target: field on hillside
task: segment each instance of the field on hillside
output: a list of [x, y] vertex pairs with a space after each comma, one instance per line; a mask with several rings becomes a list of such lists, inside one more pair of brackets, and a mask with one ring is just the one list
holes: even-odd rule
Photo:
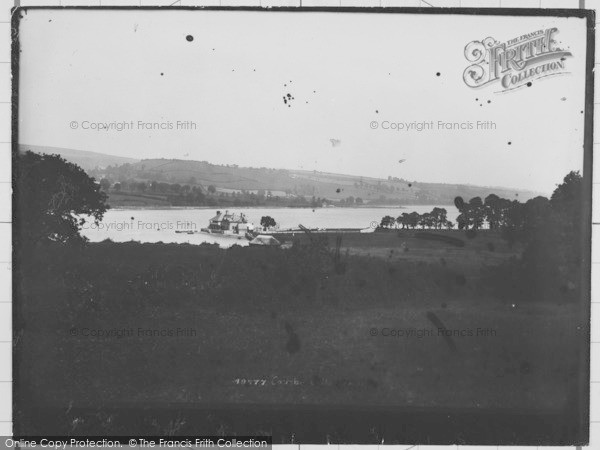
[[108, 203], [111, 208], [134, 207], [146, 208], [155, 207], [170, 207], [171, 203], [166, 196], [129, 193], [113, 193], [115, 192], [109, 194]]
[[120, 180], [175, 183], [192, 186], [197, 185], [207, 188], [210, 184], [223, 192], [245, 190], [249, 191], [266, 190], [284, 192], [294, 196], [327, 198], [332, 201], [360, 198], [366, 203], [379, 204], [387, 202], [409, 204], [451, 204], [458, 195], [468, 199], [477, 196], [484, 198], [492, 193], [505, 198], [525, 200], [537, 196], [534, 192], [507, 188], [421, 182], [396, 178], [376, 178], [312, 171], [265, 168], [241, 167], [234, 165], [216, 165], [206, 161], [167, 159], [145, 159], [145, 160], [89, 171], [90, 174], [98, 179], [105, 178], [115, 181]]

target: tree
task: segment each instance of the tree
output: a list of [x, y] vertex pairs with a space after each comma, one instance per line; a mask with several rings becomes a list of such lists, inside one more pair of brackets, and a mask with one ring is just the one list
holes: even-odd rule
[[431, 214], [433, 221], [433, 226], [437, 229], [441, 229], [446, 224], [447, 220], [447, 210], [444, 208], [434, 207], [431, 213]]
[[544, 197], [537, 197], [528, 201], [520, 206], [521, 229], [515, 236], [526, 244], [522, 256], [522, 273], [526, 280], [532, 280], [528, 294], [534, 298], [544, 299], [555, 298], [577, 300], [581, 298], [582, 280], [582, 251], [589, 248], [589, 241], [583, 241], [582, 215], [584, 202], [582, 179], [578, 172], [570, 172], [557, 187], [549, 200]]
[[485, 198], [484, 203], [484, 210], [485, 218], [491, 230], [498, 229], [502, 222], [503, 217], [503, 213], [501, 199], [495, 194], [490, 194]]
[[58, 155], [39, 154], [29, 151], [18, 157], [16, 179], [16, 196], [18, 204], [15, 220], [18, 241], [23, 244], [51, 241], [65, 243], [83, 240], [78, 232], [88, 219], [98, 224], [108, 208], [106, 204], [107, 195], [95, 181], [91, 178], [78, 166], [65, 160]]
[[420, 214], [417, 214], [419, 213], [412, 211], [414, 212], [409, 213], [408, 216], [408, 221], [407, 225], [411, 227], [410, 228], [414, 229], [418, 224], [420, 220]]
[[462, 213], [458, 215], [456, 220], [457, 220], [458, 229], [461, 230], [468, 229], [468, 221], [467, 217], [465, 213]]
[[208, 193], [213, 194], [216, 192], [216, 187], [213, 185], [209, 185], [208, 188]]
[[382, 218], [380, 223], [380, 227], [385, 228], [389, 228], [393, 226], [395, 222], [395, 219], [392, 217], [388, 215], [386, 215], [386, 216]]
[[269, 228], [277, 226], [276, 225], [276, 221], [270, 216], [263, 216], [262, 218], [261, 216], [260, 224], [263, 228], [265, 230]]
[[469, 211], [468, 213], [469, 208], [467, 203], [465, 203], [461, 196], [457, 196], [454, 201], [454, 203], [460, 214], [457, 217], [457, 225], [459, 230], [468, 229], [469, 223]]
[[517, 241], [522, 230], [524, 221], [524, 205], [516, 200], [514, 200], [507, 204], [502, 227], [502, 235], [511, 244]]
[[483, 224], [485, 217], [485, 211], [483, 206], [483, 202], [481, 197], [474, 197], [469, 201], [468, 208], [468, 212], [469, 224], [473, 229], [477, 230], [481, 228]]
[[102, 178], [99, 183], [102, 190], [106, 192], [108, 191], [111, 185], [110, 181], [106, 178]]
[[409, 214], [407, 213], [402, 213], [401, 215], [396, 218], [396, 221], [401, 227], [403, 229], [407, 228], [409, 225]]
[[457, 221], [459, 230], [478, 229], [482, 227], [485, 219], [485, 211], [482, 199], [479, 197], [474, 197], [467, 203], [460, 197], [455, 197], [455, 205], [460, 213], [457, 218]]
[[432, 227], [434, 223], [434, 219], [431, 213], [425, 213], [420, 216], [419, 223], [423, 229]]
[[549, 200], [545, 197], [539, 196], [529, 200], [524, 204], [523, 211], [523, 221], [522, 228], [525, 233], [535, 233], [540, 229], [551, 221], [552, 221], [551, 214], [552, 212]]
[[563, 178], [563, 183], [557, 186], [550, 199], [550, 206], [560, 217], [561, 227], [565, 228], [565, 231], [575, 231], [580, 229], [582, 222], [582, 206], [583, 191], [582, 178], [579, 171], [572, 171]]

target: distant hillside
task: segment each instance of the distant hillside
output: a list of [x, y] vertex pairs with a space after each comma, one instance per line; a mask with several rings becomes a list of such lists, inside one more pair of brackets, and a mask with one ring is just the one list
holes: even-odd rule
[[235, 165], [215, 165], [205, 161], [198, 161], [167, 159], [147, 159], [106, 170], [93, 171], [92, 175], [99, 179], [108, 178], [111, 182], [136, 181], [167, 183], [203, 187], [214, 186], [218, 192], [227, 193], [246, 191], [250, 192], [271, 191], [272, 195], [294, 197], [318, 197], [336, 202], [350, 197], [362, 199], [365, 204], [434, 204], [445, 205], [452, 204], [456, 196], [461, 196], [467, 199], [477, 196], [484, 198], [492, 193], [505, 198], [525, 201], [538, 195], [534, 192], [497, 187], [434, 183], [425, 183], [394, 178], [382, 179], [313, 171], [239, 167]]
[[[204, 161], [169, 159], [137, 159], [100, 153], [62, 148], [26, 145], [19, 144], [19, 151], [29, 150], [39, 153], [55, 153], [80, 166], [98, 180], [105, 178], [109, 185], [113, 203], [121, 205], [174, 204], [168, 196], [154, 197], [155, 195], [178, 194], [181, 186], [206, 194], [214, 187], [212, 196], [233, 199], [240, 196], [276, 197], [282, 199], [309, 199], [313, 198], [338, 204], [385, 205], [430, 205], [450, 205], [458, 195], [466, 199], [478, 196], [483, 198], [492, 193], [504, 198], [525, 201], [540, 194], [535, 192], [499, 187], [486, 187], [463, 184], [425, 183], [392, 177], [383, 179], [314, 171], [240, 167], [236, 165], [217, 165]], [[151, 187], [152, 181], [157, 187]], [[133, 186], [137, 183], [145, 186]]]
[[140, 160], [131, 158], [111, 155], [101, 153], [63, 148], [19, 144], [19, 151], [24, 152], [30, 150], [36, 153], [57, 154], [70, 161], [78, 165], [87, 171], [97, 168], [105, 168], [111, 165], [119, 165], [127, 163], [134, 163]]

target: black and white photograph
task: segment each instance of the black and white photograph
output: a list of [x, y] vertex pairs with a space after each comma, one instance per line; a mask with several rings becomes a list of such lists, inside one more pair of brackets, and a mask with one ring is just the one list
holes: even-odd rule
[[272, 444], [587, 445], [589, 440], [594, 11], [585, 9], [244, 7], [24, 7], [12, 11], [13, 365], [13, 432], [17, 437], [62, 436], [240, 436], [272, 438]]

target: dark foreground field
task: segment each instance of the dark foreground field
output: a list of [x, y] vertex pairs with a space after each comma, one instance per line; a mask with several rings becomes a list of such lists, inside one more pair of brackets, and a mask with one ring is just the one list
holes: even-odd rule
[[336, 252], [336, 236], [329, 236], [327, 243], [298, 236], [292, 249], [201, 246], [103, 242], [80, 249], [39, 248], [15, 276], [17, 339], [15, 364], [17, 433], [119, 434], [130, 432], [151, 434], [206, 433], [273, 433], [279, 442], [408, 441], [421, 442], [522, 443], [565, 442], [581, 434], [578, 402], [585, 358], [581, 344], [587, 325], [581, 322], [581, 308], [558, 290], [543, 300], [514, 295], [502, 265], [519, 256], [520, 248], [510, 248], [497, 234], [483, 232], [472, 239], [451, 232], [444, 235], [465, 240], [463, 245], [405, 233], [390, 232], [367, 235], [344, 235]]

